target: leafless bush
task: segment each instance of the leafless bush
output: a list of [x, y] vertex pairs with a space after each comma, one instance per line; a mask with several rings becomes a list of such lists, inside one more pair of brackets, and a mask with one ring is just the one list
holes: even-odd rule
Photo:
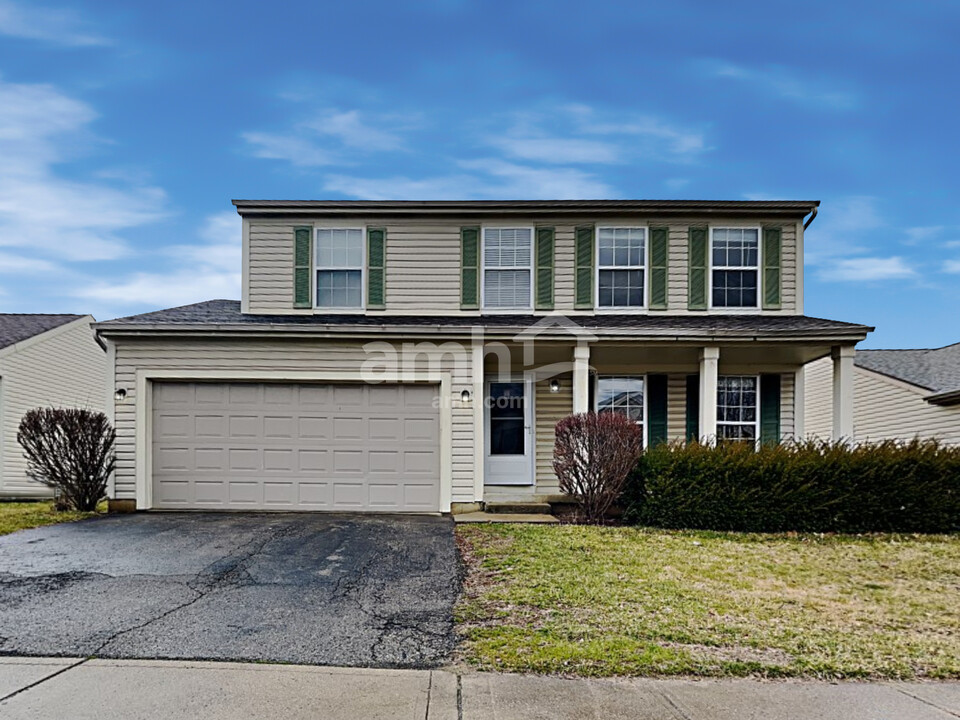
[[58, 505], [80, 511], [93, 511], [105, 494], [107, 481], [115, 465], [114, 445], [115, 431], [103, 413], [83, 409], [37, 408], [27, 412], [21, 420], [17, 437], [28, 463], [27, 475], [39, 482], [54, 489], [58, 498]]
[[561, 491], [575, 497], [579, 504], [581, 521], [594, 524], [601, 523], [621, 494], [627, 478], [642, 453], [642, 431], [633, 421], [618, 413], [587, 413], [568, 416], [557, 424], [553, 466], [559, 481]]

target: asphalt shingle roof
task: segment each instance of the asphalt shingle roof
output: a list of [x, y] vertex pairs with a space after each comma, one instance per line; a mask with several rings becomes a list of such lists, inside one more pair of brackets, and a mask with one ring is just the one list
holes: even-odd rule
[[[167, 327], [212, 325], [254, 329], [265, 326], [308, 327], [312, 326], [375, 327], [405, 326], [442, 327], [470, 327], [477, 324], [494, 328], [527, 328], [543, 320], [543, 315], [482, 315], [416, 316], [343, 314], [277, 315], [241, 314], [239, 300], [214, 300], [117, 319], [96, 324], [98, 330], [146, 329]], [[677, 315], [629, 314], [624, 315], [604, 314], [592, 316], [572, 316], [568, 318], [586, 330], [623, 329], [657, 332], [796, 333], [867, 333], [873, 328], [861, 325], [804, 316], [780, 315]]]
[[83, 317], [82, 315], [72, 314], [0, 314], [0, 349], [2, 349]]
[[936, 394], [948, 392], [960, 391], [960, 343], [935, 349], [880, 350], [858, 350], [855, 357], [855, 364], [859, 366], [927, 389]]

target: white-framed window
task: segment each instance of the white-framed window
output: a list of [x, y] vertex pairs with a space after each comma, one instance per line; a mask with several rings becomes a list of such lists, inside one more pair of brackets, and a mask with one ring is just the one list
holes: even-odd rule
[[484, 309], [529, 310], [533, 305], [533, 227], [515, 228], [484, 227], [483, 232], [483, 270], [482, 289], [483, 305]]
[[717, 407], [717, 439], [756, 441], [759, 437], [759, 376], [730, 375], [732, 376], [718, 376]]
[[645, 307], [645, 275], [647, 248], [646, 229], [642, 227], [597, 227], [597, 296], [596, 301], [599, 308], [622, 308], [637, 309]]
[[711, 228], [711, 308], [757, 308], [759, 299], [760, 229], [756, 227]]
[[596, 381], [596, 396], [595, 404], [597, 413], [612, 412], [620, 413], [632, 420], [644, 431], [645, 417], [645, 376], [611, 376], [599, 375]]
[[316, 288], [316, 307], [334, 309], [361, 309], [363, 305], [364, 269], [365, 241], [363, 228], [317, 228], [315, 236]]

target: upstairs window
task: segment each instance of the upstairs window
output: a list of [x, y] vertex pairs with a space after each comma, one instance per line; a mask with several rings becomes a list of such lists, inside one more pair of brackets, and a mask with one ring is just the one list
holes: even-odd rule
[[364, 232], [358, 228], [334, 229], [321, 228], [316, 230], [316, 304], [318, 308], [342, 309], [363, 307]]
[[719, 439], [754, 441], [758, 439], [758, 378], [754, 376], [719, 376], [718, 381], [717, 414], [717, 435]]
[[533, 300], [532, 295], [532, 267], [533, 255], [532, 250], [533, 228], [484, 228], [483, 235], [483, 304], [485, 309], [531, 309]]
[[622, 414], [632, 420], [643, 429], [644, 417], [644, 376], [598, 376], [597, 381], [596, 404], [598, 413], [613, 412]]
[[600, 308], [642, 308], [645, 304], [645, 285], [646, 239], [644, 228], [624, 228], [600, 227], [597, 232], [598, 262], [597, 301]]
[[711, 244], [712, 282], [711, 303], [713, 308], [758, 308], [759, 250], [759, 228], [713, 228], [711, 234]]

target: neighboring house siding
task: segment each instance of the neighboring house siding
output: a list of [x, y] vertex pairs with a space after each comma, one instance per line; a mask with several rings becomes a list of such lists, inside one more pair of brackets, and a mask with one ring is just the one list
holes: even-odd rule
[[23, 348], [14, 350], [0, 357], [0, 496], [13, 497], [49, 496], [53, 492], [26, 476], [26, 461], [16, 437], [21, 419], [28, 410], [39, 407], [78, 407], [101, 411], [105, 410], [107, 361], [105, 352], [96, 342], [90, 326], [91, 318], [86, 318], [53, 330], [22, 343]]
[[[188, 373], [192, 370], [223, 371], [225, 378], [232, 371], [253, 371], [263, 380], [283, 383], [285, 372], [312, 371], [360, 371], [368, 358], [363, 341], [248, 339], [216, 339], [198, 340], [182, 338], [175, 341], [123, 339], [116, 342], [116, 386], [126, 388], [127, 398], [115, 406], [117, 433], [117, 467], [115, 483], [115, 498], [133, 500], [136, 496], [136, 463], [143, 460], [136, 455], [136, 408], [141, 399], [137, 398], [136, 375], [138, 370], [171, 370]], [[474, 453], [473, 408], [458, 401], [440, 411], [451, 413], [452, 502], [474, 502]], [[462, 389], [472, 388], [469, 353], [458, 359], [448, 354], [437, 361], [436, 368], [451, 375], [451, 395], [457, 399]], [[427, 371], [432, 363], [430, 358], [420, 355], [416, 370]]]
[[960, 444], [960, 406], [938, 406], [927, 403], [923, 398], [928, 392], [924, 390], [916, 389], [865, 369], [857, 368], [855, 372], [855, 393], [854, 432], [857, 440], [912, 439], [917, 436], [924, 438], [935, 438], [950, 444]]
[[[930, 392], [857, 366], [854, 373], [854, 435], [856, 440], [875, 441], [891, 439], [910, 440], [917, 436], [924, 438], [935, 438], [950, 444], [960, 444], [960, 406], [935, 406], [923, 400]], [[827, 439], [831, 438], [832, 420], [832, 362], [827, 358], [808, 365], [806, 385], [806, 406], [808, 435]], [[816, 414], [811, 423], [811, 412]]]
[[[249, 258], [245, 286], [249, 288], [248, 309], [250, 313], [305, 314], [313, 311], [293, 308], [293, 235], [295, 227], [313, 224], [386, 227], [387, 232], [386, 251], [385, 310], [385, 314], [460, 314], [460, 226], [481, 224], [469, 217], [432, 221], [421, 219], [404, 220], [378, 217], [369, 220], [325, 218], [318, 216], [283, 220], [247, 219]], [[485, 224], [525, 226], [546, 225], [555, 227], [555, 311], [572, 313], [574, 306], [574, 230], [579, 224], [616, 225], [632, 224], [668, 227], [668, 309], [657, 313], [687, 314], [688, 250], [688, 226], [707, 224], [710, 218], [694, 217], [664, 219], [653, 216], [608, 218], [565, 216], [561, 218], [511, 218], [499, 221], [490, 220]], [[782, 308], [776, 314], [798, 314], [797, 293], [797, 223], [779, 222], [782, 231]], [[740, 219], [725, 220], [714, 224], [725, 226], [754, 226], [767, 224], [762, 220]]]

